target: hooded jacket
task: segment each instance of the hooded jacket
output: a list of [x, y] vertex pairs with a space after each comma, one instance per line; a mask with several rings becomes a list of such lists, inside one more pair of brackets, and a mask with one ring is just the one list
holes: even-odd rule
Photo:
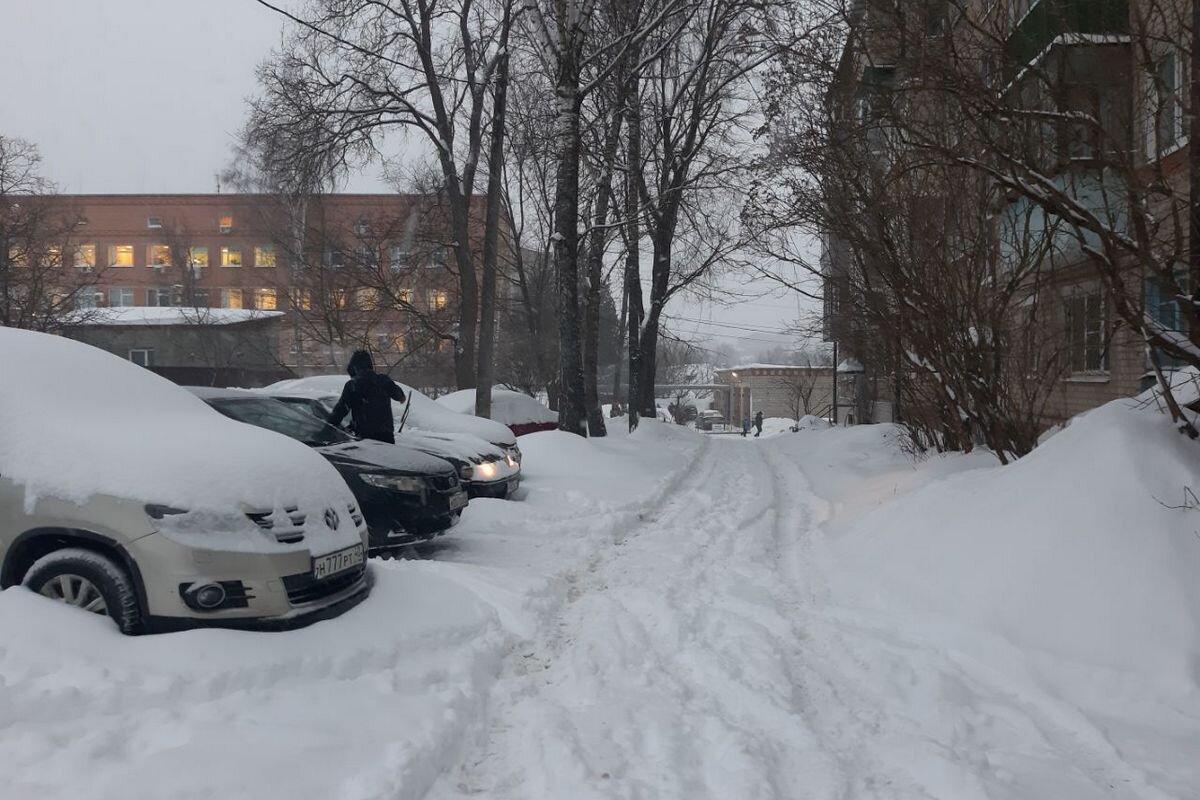
[[331, 425], [339, 426], [348, 412], [351, 416], [355, 433], [360, 437], [394, 443], [394, 422], [390, 401], [404, 402], [405, 398], [403, 391], [389, 376], [376, 373], [371, 356], [367, 351], [359, 350], [352, 355], [347, 370], [351, 378], [345, 385], [338, 401], [327, 420]]

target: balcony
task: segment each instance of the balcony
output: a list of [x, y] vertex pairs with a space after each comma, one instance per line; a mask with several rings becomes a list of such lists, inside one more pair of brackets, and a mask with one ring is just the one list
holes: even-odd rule
[[1076, 34], [1096, 36], [1107, 35], [1123, 35], [1129, 32], [1129, 0], [1042, 0], [1032, 7], [1016, 26], [1008, 40], [1007, 47], [1010, 64], [1017, 70], [1034, 60], [1058, 37], [1064, 34]]

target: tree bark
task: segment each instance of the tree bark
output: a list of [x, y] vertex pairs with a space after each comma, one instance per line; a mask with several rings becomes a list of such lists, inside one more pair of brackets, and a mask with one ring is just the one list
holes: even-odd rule
[[511, 18], [511, 4], [506, 2], [494, 90], [493, 107], [482, 265], [482, 282], [475, 412], [476, 416], [490, 418], [495, 370], [494, 348], [495, 344], [496, 279], [502, 182], [509, 57], [507, 50]]
[[[626, 250], [624, 284], [627, 308], [628, 364], [629, 383], [626, 403], [629, 431], [635, 430], [639, 423], [642, 371], [641, 327], [643, 323], [644, 311], [640, 270], [640, 193], [637, 173], [641, 166], [641, 118], [639, 77], [631, 73], [625, 99], [627, 139], [626, 147], [625, 184]], [[631, 63], [639, 57], [635, 49], [630, 57]]]
[[556, 80], [557, 114], [556, 125], [557, 163], [554, 236], [555, 268], [559, 298], [559, 364], [560, 382], [559, 429], [585, 437], [585, 395], [581, 348], [578, 266], [579, 161], [581, 148], [579, 51], [576, 39], [581, 33], [564, 18]]

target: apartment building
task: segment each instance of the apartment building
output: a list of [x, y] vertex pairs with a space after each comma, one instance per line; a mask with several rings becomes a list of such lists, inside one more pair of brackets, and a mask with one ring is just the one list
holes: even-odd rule
[[87, 278], [87, 290], [75, 294], [75, 303], [84, 315], [91, 308], [165, 307], [279, 312], [277, 365], [299, 375], [340, 371], [352, 350], [366, 346], [385, 366], [402, 365], [415, 383], [428, 386], [451, 385], [454, 331], [458, 304], [458, 282], [448, 263], [445, 217], [433, 198], [413, 195], [340, 194], [310, 198], [298, 206], [288, 206], [273, 196], [238, 194], [199, 195], [77, 195], [54, 198], [76, 218], [62, 257], [65, 279]]
[[[1179, 263], [1178, 280], [1164, 281], [1135, 256], [1088, 232], [1081, 236], [1067, 215], [1057, 216], [1016, 191], [1000, 192], [1003, 202], [993, 210], [1000, 261], [1036, 258], [1038, 268], [1023, 288], [1023, 310], [1015, 320], [1057, 363], [1045, 372], [1054, 388], [1041, 413], [1046, 426], [1114, 399], [1133, 395], [1152, 383], [1154, 361], [1167, 371], [1179, 365], [1166, 354], [1149, 352], [1144, 338], [1123, 321], [1142, 314], [1165, 331], [1193, 337], [1176, 297], [1197, 284], [1189, 269], [1187, 118], [1190, 5], [1177, 0], [994, 0], [912, 3], [908, 28], [897, 32], [894, 3], [857, 2], [836, 85], [828, 100], [834, 124], [853, 125], [874, 99], [910, 85], [938, 47], [951, 40], [961, 69], [979, 69], [1001, 105], [1028, 113], [1001, 116], [995, 138], [1014, 149], [995, 157], [1001, 168], [1043, 180], [1115, 236], [1135, 237], [1161, 263]], [[862, 409], [867, 410], [902, 373], [888, 360], [895, 351], [858, 320], [859, 311], [841, 283], [857, 254], [851, 244], [828, 237], [823, 258], [826, 281], [826, 337], [864, 369]], [[911, 15], [924, 10], [925, 27], [911, 25]]]

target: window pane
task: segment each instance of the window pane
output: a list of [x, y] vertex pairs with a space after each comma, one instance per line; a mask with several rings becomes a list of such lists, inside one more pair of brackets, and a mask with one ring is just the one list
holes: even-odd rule
[[109, 247], [109, 265], [116, 267], [132, 267], [134, 264], [134, 247], [131, 245], [113, 245]]
[[134, 290], [131, 288], [111, 288], [109, 291], [109, 305], [113, 307], [128, 307], [134, 305]]
[[207, 246], [190, 247], [189, 261], [192, 266], [205, 267], [209, 267], [209, 251]]
[[241, 289], [222, 289], [222, 307], [227, 308], [243, 308], [243, 298]]
[[226, 247], [222, 247], [220, 251], [221, 259], [221, 266], [226, 267], [240, 267], [242, 264], [242, 252], [240, 248]]
[[75, 250], [75, 266], [83, 266], [94, 267], [96, 262], [96, 245], [92, 244], [79, 245]]
[[255, 265], [258, 267], [276, 267], [276, 262], [275, 249], [273, 245], [262, 245], [255, 248]]
[[275, 310], [277, 306], [276, 290], [272, 288], [261, 288], [255, 290], [255, 307], [264, 310]]
[[169, 266], [171, 263], [171, 255], [169, 246], [163, 245], [150, 245], [147, 250], [147, 261], [150, 266]]

